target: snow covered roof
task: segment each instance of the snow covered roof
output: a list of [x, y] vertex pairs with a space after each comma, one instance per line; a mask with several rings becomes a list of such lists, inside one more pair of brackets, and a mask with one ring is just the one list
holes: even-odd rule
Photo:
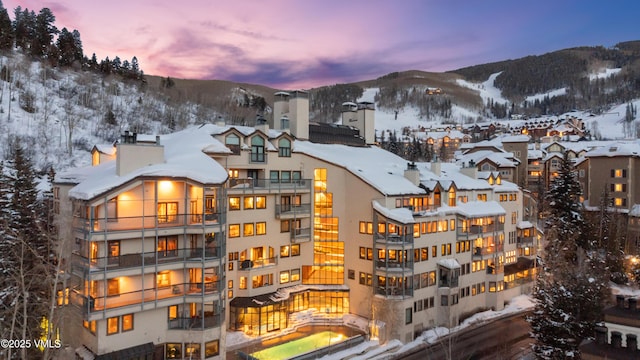
[[504, 215], [507, 213], [498, 202], [494, 201], [488, 201], [484, 202], [480, 201], [468, 201], [470, 202], [458, 204], [456, 207], [458, 213], [467, 217], [476, 217], [485, 216], [500, 215]]
[[590, 151], [585, 154], [586, 157], [611, 157], [624, 156], [626, 157], [631, 156], [636, 157], [640, 155], [640, 144], [636, 143], [616, 142], [618, 143], [612, 143], [607, 146], [603, 146]]
[[210, 135], [213, 125], [205, 125], [197, 127], [192, 127], [176, 133], [160, 136], [160, 142], [164, 147], [164, 162], [141, 167], [119, 177], [116, 172], [116, 161], [110, 161], [97, 166], [74, 169], [58, 174], [55, 181], [61, 183], [72, 183], [77, 185], [70, 190], [69, 195], [75, 199], [89, 200], [138, 178], [146, 177], [186, 178], [202, 184], [221, 184], [225, 182], [228, 176], [227, 171], [217, 162], [208, 156], [205, 152], [223, 151], [224, 145]]
[[378, 202], [374, 200], [372, 202], [374, 210], [377, 211], [386, 218], [389, 219], [394, 220], [398, 222], [403, 224], [407, 224], [414, 223], [415, 221], [411, 210], [407, 208], [399, 208], [389, 209], [382, 205]]
[[392, 153], [376, 147], [356, 147], [334, 144], [320, 144], [296, 140], [293, 145], [293, 152], [303, 153], [328, 162], [344, 168], [382, 193], [388, 195], [417, 194], [424, 194], [425, 190], [415, 185], [403, 176], [407, 165], [407, 161]]
[[458, 269], [461, 267], [459, 263], [456, 259], [440, 259], [442, 260], [438, 260], [437, 264], [444, 267], [448, 269]]
[[108, 155], [114, 155], [116, 151], [116, 147], [112, 144], [97, 144], [93, 147], [99, 152]]
[[500, 152], [495, 152], [488, 150], [482, 150], [465, 154], [460, 158], [461, 162], [466, 164], [473, 160], [474, 164], [478, 164], [486, 160], [490, 161], [498, 166], [502, 168], [507, 167], [516, 167], [517, 163], [512, 153]]
[[519, 229], [533, 228], [533, 224], [531, 222], [527, 221], [522, 221], [518, 222], [518, 223], [516, 227]]

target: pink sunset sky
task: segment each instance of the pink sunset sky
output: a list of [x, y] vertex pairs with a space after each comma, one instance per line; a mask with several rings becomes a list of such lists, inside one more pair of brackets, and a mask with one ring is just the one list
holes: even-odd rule
[[601, 2], [588, 0], [521, 1], [503, 0], [473, 1], [404, 0], [400, 1], [356, 0], [292, 1], [138, 0], [83, 1], [79, 0], [40, 1], [24, 0], [2, 0], [13, 20], [13, 10], [18, 6], [37, 12], [44, 7], [50, 8], [55, 16], [57, 28], [77, 29], [81, 35], [85, 55], [97, 54], [98, 59], [118, 56], [123, 60], [136, 56], [145, 74], [196, 79], [217, 79], [260, 84], [283, 89], [307, 88], [376, 78], [389, 72], [415, 69], [438, 72], [452, 70], [462, 67], [544, 53], [570, 47], [602, 45], [608, 47], [620, 42], [640, 39], [637, 16], [640, 12], [640, 2], [635, 0]]

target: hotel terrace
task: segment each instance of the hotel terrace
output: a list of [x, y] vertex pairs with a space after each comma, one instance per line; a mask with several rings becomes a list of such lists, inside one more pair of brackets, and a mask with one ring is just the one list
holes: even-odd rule
[[[225, 336], [232, 331], [261, 337], [295, 326], [296, 314], [303, 312], [338, 320], [348, 313], [368, 320], [367, 336], [384, 342], [395, 338], [407, 343], [424, 330], [438, 325], [453, 326], [475, 312], [491, 308], [499, 311], [513, 297], [531, 290], [538, 242], [533, 224], [522, 219], [522, 191], [514, 184], [502, 179], [500, 173], [448, 163], [410, 163], [375, 146], [351, 146], [308, 142], [308, 99], [305, 92], [277, 93], [275, 106], [277, 127], [263, 122], [254, 127], [208, 124], [157, 137], [125, 133], [114, 147], [93, 147], [93, 166], [71, 170], [56, 176], [54, 193], [68, 278], [58, 308], [64, 320], [62, 339], [84, 357], [114, 356], [122, 359], [155, 355], [161, 358], [225, 359]], [[373, 121], [372, 106], [363, 106], [357, 110], [372, 112], [354, 119]], [[374, 137], [363, 130], [364, 143], [371, 144]], [[349, 125], [366, 129], [373, 126], [355, 121]]]

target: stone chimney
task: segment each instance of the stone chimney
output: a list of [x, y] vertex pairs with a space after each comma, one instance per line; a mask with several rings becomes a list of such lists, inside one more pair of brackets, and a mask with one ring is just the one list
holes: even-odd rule
[[615, 348], [621, 348], [622, 346], [622, 333], [621, 333], [617, 331], [612, 331], [611, 334], [611, 345]]
[[636, 311], [637, 309], [637, 299], [635, 298], [629, 298], [628, 300], [629, 310], [632, 311]]
[[415, 162], [410, 162], [412, 163], [407, 163], [407, 167], [404, 172], [404, 177], [411, 181], [414, 185], [418, 186], [420, 183], [420, 173]]
[[617, 295], [616, 297], [616, 301], [617, 307], [623, 309], [625, 308], [624, 303], [625, 298], [624, 297], [623, 295]]

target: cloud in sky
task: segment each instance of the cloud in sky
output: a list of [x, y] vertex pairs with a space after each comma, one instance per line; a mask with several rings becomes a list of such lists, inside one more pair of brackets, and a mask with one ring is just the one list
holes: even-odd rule
[[137, 57], [143, 70], [148, 74], [181, 78], [218, 79], [262, 84], [283, 89], [302, 88], [375, 78], [390, 72], [414, 69], [429, 71], [445, 71], [467, 66], [548, 52], [574, 46], [611, 45], [638, 37], [636, 14], [640, 13], [640, 2], [632, 0], [609, 3], [576, 0], [525, 2], [498, 0], [483, 2], [455, 0], [445, 2], [434, 0], [372, 1], [295, 1], [291, 0], [226, 2], [213, 2], [209, 0], [149, 0], [96, 2], [75, 0], [38, 1], [32, 0], [3, 0], [13, 18], [13, 10], [17, 5], [37, 11], [48, 6], [56, 17], [56, 27], [80, 30], [85, 54], [97, 53], [98, 58], [120, 56], [121, 60]]

